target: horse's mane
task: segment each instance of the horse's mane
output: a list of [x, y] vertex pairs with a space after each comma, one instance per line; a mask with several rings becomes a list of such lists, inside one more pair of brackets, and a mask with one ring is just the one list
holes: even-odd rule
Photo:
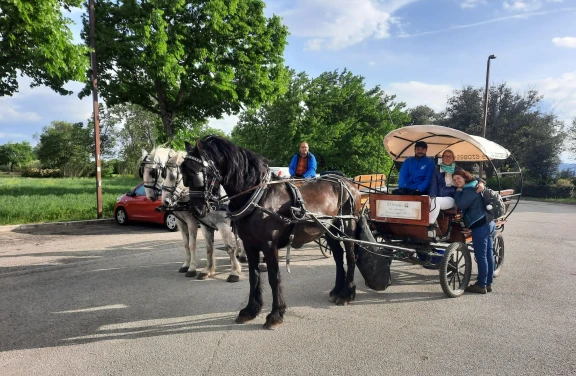
[[183, 151], [179, 151], [169, 148], [159, 147], [154, 149], [148, 154], [149, 158], [162, 167], [165, 166], [169, 159], [174, 157], [178, 155], [184, 157], [187, 153]]
[[268, 160], [262, 156], [244, 148], [237, 146], [228, 140], [218, 136], [209, 135], [203, 138], [201, 142], [203, 149], [206, 153], [217, 165], [221, 166], [223, 178], [223, 185], [231, 187], [234, 191], [238, 192], [250, 187], [260, 184], [262, 179], [268, 173]]

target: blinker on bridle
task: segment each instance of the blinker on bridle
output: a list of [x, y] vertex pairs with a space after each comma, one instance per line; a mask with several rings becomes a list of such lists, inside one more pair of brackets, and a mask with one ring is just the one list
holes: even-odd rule
[[[209, 212], [217, 206], [212, 203], [218, 203], [220, 198], [212, 193], [216, 187], [220, 185], [222, 178], [213, 161], [209, 159], [202, 150], [199, 150], [200, 154], [200, 158], [187, 154], [184, 159], [192, 160], [201, 166], [200, 170], [192, 175], [192, 186], [199, 188], [204, 187], [204, 191], [189, 191], [189, 197], [204, 200]], [[208, 177], [212, 178], [207, 185]]]

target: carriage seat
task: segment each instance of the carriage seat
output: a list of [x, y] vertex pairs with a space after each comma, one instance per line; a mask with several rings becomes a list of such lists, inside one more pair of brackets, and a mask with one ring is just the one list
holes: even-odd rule
[[372, 193], [379, 192], [386, 193], [387, 189], [385, 184], [386, 180], [385, 174], [370, 174], [368, 175], [359, 175], [354, 177], [353, 180], [360, 192], [365, 193]]

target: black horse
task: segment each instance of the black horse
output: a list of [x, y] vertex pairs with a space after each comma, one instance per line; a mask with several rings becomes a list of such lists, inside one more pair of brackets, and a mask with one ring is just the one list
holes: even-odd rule
[[[220, 183], [230, 197], [229, 208], [240, 238], [243, 242], [249, 265], [250, 294], [247, 306], [239, 312], [236, 323], [244, 323], [253, 319], [260, 313], [263, 304], [258, 265], [261, 250], [268, 269], [268, 277], [273, 297], [272, 311], [267, 317], [264, 328], [273, 329], [282, 323], [286, 307], [282, 292], [278, 249], [290, 246], [297, 248], [320, 237], [325, 232], [325, 228], [305, 213], [312, 213], [334, 232], [354, 239], [361, 204], [359, 190], [348, 180], [341, 177], [324, 177], [304, 183], [298, 187], [301, 195], [289, 186], [289, 181], [280, 179], [269, 173], [266, 159], [225, 139], [210, 135], [197, 143], [195, 147], [186, 142], [187, 157], [180, 167], [185, 185], [190, 188], [192, 204], [200, 217], [215, 204], [209, 201]], [[345, 241], [347, 269], [345, 271], [343, 257], [344, 252], [339, 241], [326, 236], [336, 264], [336, 280], [334, 288], [330, 292], [330, 300], [339, 305], [344, 305], [355, 299], [356, 287], [354, 283], [355, 260], [353, 244]], [[301, 200], [300, 210], [294, 209]]]

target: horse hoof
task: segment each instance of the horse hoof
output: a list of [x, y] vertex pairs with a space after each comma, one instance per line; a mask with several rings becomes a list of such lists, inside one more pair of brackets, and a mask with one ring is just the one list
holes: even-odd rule
[[336, 303], [337, 297], [338, 296], [330, 295], [329, 298], [329, 302], [332, 303]]
[[235, 320], [235, 323], [239, 324], [243, 324], [250, 321], [254, 319], [254, 317], [243, 316], [239, 315]]
[[280, 323], [275, 322], [273, 323], [266, 322], [263, 326], [264, 329], [270, 330], [274, 330], [280, 326]]
[[239, 282], [240, 278], [239, 276], [235, 275], [229, 275], [228, 279], [227, 277], [227, 282]]
[[180, 273], [186, 273], [188, 271], [189, 267], [182, 267], [177, 271]]
[[198, 274], [197, 279], [200, 280], [205, 280], [209, 278], [210, 276], [210, 274], [208, 273], [202, 272]]
[[263, 327], [266, 329], [273, 330], [277, 328], [282, 324], [283, 320], [281, 316], [277, 314], [269, 314]]
[[340, 297], [336, 299], [335, 304], [340, 306], [344, 306], [348, 304], [349, 303], [349, 299], [345, 298], [340, 298]]
[[185, 277], [195, 277], [197, 274], [197, 272], [195, 271], [189, 271], [185, 273]]
[[240, 257], [237, 257], [239, 261], [239, 262], [244, 263], [248, 262], [247, 261], [247, 257], [243, 256], [238, 256]]
[[263, 273], [267, 272], [268, 270], [267, 271], [267, 266], [264, 264], [260, 264], [258, 267], [260, 272]]

